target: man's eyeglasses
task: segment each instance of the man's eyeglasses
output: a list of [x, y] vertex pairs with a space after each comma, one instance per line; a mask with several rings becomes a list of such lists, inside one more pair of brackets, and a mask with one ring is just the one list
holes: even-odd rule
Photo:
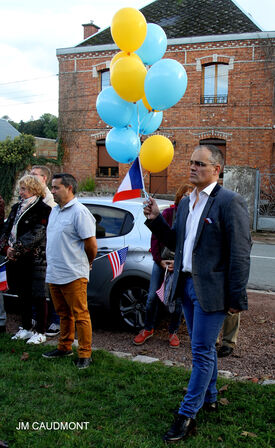
[[200, 161], [194, 160], [196, 161], [190, 160], [190, 166], [195, 165], [197, 167], [205, 167], [209, 165], [217, 165], [214, 163], [207, 163]]

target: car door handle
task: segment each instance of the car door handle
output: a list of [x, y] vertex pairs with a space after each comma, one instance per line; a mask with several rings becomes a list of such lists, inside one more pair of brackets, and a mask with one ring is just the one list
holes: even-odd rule
[[98, 248], [97, 253], [97, 258], [105, 255], [110, 253], [115, 249], [113, 249], [106, 247], [101, 247], [103, 248]]

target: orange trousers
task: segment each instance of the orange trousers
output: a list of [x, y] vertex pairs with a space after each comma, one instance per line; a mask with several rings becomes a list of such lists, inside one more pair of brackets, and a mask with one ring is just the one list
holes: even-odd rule
[[78, 358], [91, 358], [92, 330], [91, 321], [87, 303], [87, 284], [88, 282], [86, 278], [80, 278], [70, 283], [61, 285], [53, 284], [49, 284], [52, 299], [56, 312], [60, 317], [60, 334], [58, 346], [58, 349], [64, 351], [71, 350], [75, 334], [75, 324], [77, 329], [78, 341]]

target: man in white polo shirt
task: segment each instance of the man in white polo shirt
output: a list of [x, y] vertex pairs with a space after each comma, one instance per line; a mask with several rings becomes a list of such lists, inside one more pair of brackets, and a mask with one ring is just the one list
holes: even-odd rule
[[47, 229], [47, 246], [46, 250], [47, 262], [46, 282], [49, 283], [52, 299], [57, 313], [60, 317], [60, 334], [58, 348], [42, 355], [46, 358], [58, 358], [72, 355], [72, 345], [74, 338], [76, 324], [78, 339], [78, 358], [75, 365], [80, 369], [88, 368], [91, 362], [91, 353], [92, 331], [90, 316], [87, 304], [87, 285], [89, 278], [89, 271], [97, 252], [97, 244], [95, 236], [96, 227], [94, 218], [87, 208], [74, 197], [77, 190], [77, 180], [70, 174], [63, 173], [54, 175], [52, 181], [52, 191], [55, 201], [58, 205], [51, 212]]

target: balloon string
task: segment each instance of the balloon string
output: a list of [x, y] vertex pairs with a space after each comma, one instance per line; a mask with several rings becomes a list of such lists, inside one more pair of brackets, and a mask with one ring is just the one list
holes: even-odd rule
[[137, 136], [139, 136], [140, 125], [139, 112], [139, 107], [138, 102], [136, 103], [137, 109], [137, 120], [138, 124], [137, 131]]
[[[149, 195], [147, 191], [145, 189], [145, 185], [143, 189], [144, 190], [142, 190], [144, 194], [146, 201], [150, 200], [149, 199]], [[143, 182], [144, 184], [144, 179], [147, 177], [148, 173], [144, 173], [146, 174], [143, 176]]]
[[146, 199], [147, 201], [149, 199], [149, 195], [145, 189], [144, 187], [143, 192]]
[[149, 113], [149, 119], [147, 125], [149, 125], [151, 120], [152, 120], [153, 116], [154, 116], [154, 112], [152, 111], [147, 113]]

